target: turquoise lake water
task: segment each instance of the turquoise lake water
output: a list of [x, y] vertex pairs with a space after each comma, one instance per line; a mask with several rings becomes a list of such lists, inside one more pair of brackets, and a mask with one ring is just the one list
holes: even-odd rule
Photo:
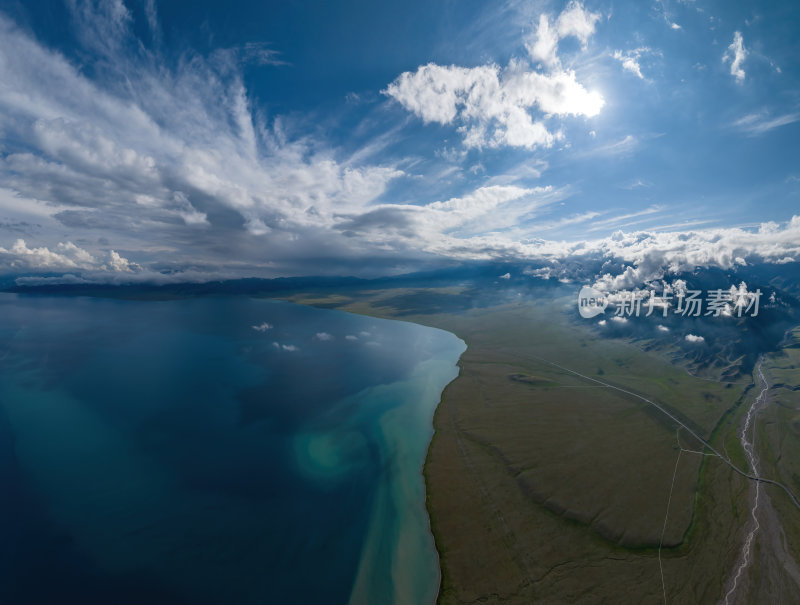
[[456, 363], [466, 345], [452, 334], [431, 328], [272, 301], [234, 298], [149, 302], [0, 295], [0, 603], [160, 604], [373, 603], [419, 604], [434, 601], [438, 587], [438, 561], [429, 530], [421, 468], [432, 433], [432, 415], [444, 386], [457, 375]]

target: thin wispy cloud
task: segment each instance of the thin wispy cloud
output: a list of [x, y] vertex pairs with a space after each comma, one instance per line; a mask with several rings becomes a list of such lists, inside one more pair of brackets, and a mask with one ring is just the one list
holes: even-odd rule
[[723, 56], [723, 63], [730, 63], [730, 74], [741, 84], [744, 80], [746, 75], [742, 65], [746, 59], [749, 53], [745, 46], [741, 32], [737, 31], [734, 34], [733, 40]]
[[759, 112], [746, 115], [734, 122], [734, 127], [752, 136], [762, 135], [777, 128], [800, 121], [800, 112], [792, 113], [776, 116], [772, 116], [767, 112]]
[[633, 190], [641, 188], [649, 188], [653, 186], [653, 183], [646, 181], [642, 179], [637, 179], [621, 185], [620, 186], [621, 189], [629, 190]]
[[[530, 259], [547, 264], [539, 269], [560, 279], [583, 258], [623, 259], [610, 279], [633, 280], [688, 265], [731, 266], [739, 259], [781, 263], [798, 257], [789, 148], [764, 149], [764, 171], [723, 140], [733, 132], [752, 137], [776, 134], [800, 120], [791, 86], [797, 72], [768, 26], [780, 15], [765, 5], [763, 18], [715, 43], [724, 19], [661, 2], [632, 28], [622, 9], [571, 1], [548, 5], [515, 1], [476, 9], [410, 2], [407, 10], [430, 16], [431, 32], [422, 27], [401, 55], [410, 59], [402, 65], [382, 44], [371, 45], [368, 70], [340, 47], [323, 49], [301, 21], [292, 30], [265, 21], [261, 40], [221, 35], [212, 19], [199, 37], [186, 20], [151, 0], [134, 10], [121, 0], [73, 1], [66, 3], [67, 18], [58, 31], [31, 11], [31, 26], [0, 13], [0, 272], [26, 283], [78, 282], [197, 281], [234, 277], [321, 274], [373, 275], [406, 272], [434, 263], [487, 259]], [[357, 28], [352, 20], [330, 23], [331, 32], [345, 27], [355, 46], [369, 44], [372, 22]], [[693, 199], [698, 188], [708, 193], [703, 211], [676, 218], [673, 200]], [[753, 84], [720, 97], [719, 77]], [[764, 214], [778, 226], [771, 232], [735, 226], [760, 222]], [[254, 14], [232, 15], [232, 34], [254, 30], [237, 26]], [[769, 208], [751, 202], [765, 189], [775, 193]], [[709, 118], [709, 108], [731, 118], [724, 126]]]
[[[616, 229], [636, 224], [640, 224], [641, 220], [648, 221], [652, 221], [655, 215], [662, 214], [665, 210], [664, 206], [654, 205], [635, 212], [616, 215], [599, 221], [593, 221], [590, 232], [605, 230], [612, 228]], [[630, 219], [642, 219], [635, 222]], [[640, 217], [647, 217], [645, 220]]]
[[534, 228], [538, 231], [558, 230], [567, 227], [582, 224], [593, 220], [598, 217], [603, 215], [603, 212], [593, 211], [589, 211], [584, 213], [572, 215], [553, 221], [537, 222]]
[[550, 187], [523, 188], [516, 186], [493, 185], [480, 188], [463, 196], [424, 205], [396, 204], [378, 205], [368, 212], [354, 216], [337, 227], [349, 235], [358, 234], [367, 239], [388, 242], [393, 236], [397, 242], [405, 240], [415, 247], [430, 248], [431, 243], [438, 242], [446, 234], [456, 238], [465, 238], [477, 233], [507, 229], [533, 217], [536, 211], [563, 199], [564, 192]]
[[618, 140], [607, 143], [579, 153], [578, 155], [585, 157], [595, 156], [604, 157], [622, 155], [631, 153], [635, 149], [639, 143], [639, 137], [629, 134]]
[[660, 51], [655, 51], [648, 47], [640, 47], [635, 49], [626, 51], [616, 50], [612, 53], [612, 57], [616, 60], [620, 62], [624, 70], [629, 72], [642, 80], [647, 80], [641, 70], [641, 58], [651, 55], [660, 55]]
[[[275, 255], [303, 234], [331, 227], [337, 213], [364, 207], [384, 191], [388, 182], [403, 173], [393, 166], [363, 165], [337, 160], [332, 152], [309, 140], [287, 138], [281, 119], [269, 127], [252, 112], [236, 59], [229, 50], [216, 52], [210, 61], [196, 55], [167, 72], [153, 51], [142, 50], [143, 58], [125, 54], [122, 41], [133, 39], [130, 15], [122, 3], [102, 3], [106, 10], [96, 13], [86, 3], [75, 4], [81, 41], [104, 59], [96, 66], [102, 80], [91, 80], [59, 54], [46, 49], [0, 14], [0, 80], [0, 126], [7, 137], [26, 140], [26, 148], [7, 153], [0, 163], [0, 175], [17, 196], [59, 206], [51, 216], [55, 228], [68, 228], [82, 237], [102, 229], [122, 247], [167, 241], [207, 266], [219, 263], [219, 254], [208, 255], [213, 247], [226, 256], [256, 255], [236, 239], [250, 241], [250, 247], [273, 248]], [[245, 48], [244, 53], [259, 54], [265, 60], [264, 48]], [[29, 264], [47, 255], [26, 255]], [[102, 74], [112, 64], [114, 73]]]
[[673, 20], [671, 12], [667, 7], [665, 0], [657, 0], [653, 5], [653, 9], [670, 29], [678, 31], [683, 29], [681, 26]]
[[714, 219], [698, 219], [696, 220], [687, 220], [680, 222], [674, 222], [666, 224], [659, 224], [651, 226], [648, 226], [648, 230], [653, 231], [662, 231], [679, 230], [696, 227], [702, 225], [708, 225], [719, 221]]

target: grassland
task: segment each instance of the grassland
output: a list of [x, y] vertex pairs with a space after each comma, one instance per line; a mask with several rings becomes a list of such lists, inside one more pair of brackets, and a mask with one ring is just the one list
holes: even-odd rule
[[[363, 314], [399, 318], [452, 331], [467, 342], [459, 377], [447, 387], [434, 419], [435, 431], [425, 468], [430, 516], [443, 571], [439, 603], [716, 603], [723, 599], [731, 570], [736, 567], [750, 512], [751, 482], [736, 474], [668, 416], [640, 399], [575, 375], [565, 368], [652, 399], [743, 468], [744, 458], [737, 436], [742, 414], [754, 397], [748, 381], [732, 384], [694, 377], [656, 350], [647, 352], [627, 342], [602, 338], [588, 325], [569, 320], [564, 308], [570, 301], [524, 297], [499, 306], [470, 308], [451, 290], [368, 291], [348, 297], [327, 298], [324, 293], [294, 298], [299, 302], [332, 306]], [[772, 381], [780, 385], [759, 426], [764, 476], [772, 473], [800, 492], [800, 453], [797, 376], [800, 348], [789, 346], [766, 365]], [[781, 544], [786, 556], [800, 561], [800, 515], [776, 489], [766, 487], [772, 511], [785, 533], [757, 542], [760, 559], [748, 569], [746, 584], [733, 602], [798, 602], [797, 586], [779, 561], [773, 542]]]

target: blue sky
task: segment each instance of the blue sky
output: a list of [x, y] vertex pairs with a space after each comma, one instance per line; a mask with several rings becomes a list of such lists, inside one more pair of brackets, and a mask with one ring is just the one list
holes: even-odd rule
[[794, 2], [659, 1], [653, 2], [504, 2], [295, 2], [0, 1], [0, 272], [14, 275], [69, 274], [79, 279], [192, 279], [332, 273], [375, 275], [470, 259], [522, 259], [559, 273], [572, 258], [614, 258], [644, 278], [692, 267], [797, 261], [800, 255], [800, 97], [800, 7]]

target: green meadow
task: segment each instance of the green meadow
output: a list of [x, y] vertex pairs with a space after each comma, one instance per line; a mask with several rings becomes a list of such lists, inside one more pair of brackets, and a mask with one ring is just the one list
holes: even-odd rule
[[[356, 313], [401, 319], [449, 330], [467, 342], [458, 378], [446, 388], [434, 419], [435, 432], [425, 466], [429, 513], [443, 571], [439, 603], [665, 603], [701, 604], [723, 602], [730, 575], [735, 570], [750, 513], [751, 483], [710, 452], [691, 432], [708, 441], [742, 470], [748, 470], [738, 436], [741, 419], [757, 393], [745, 374], [730, 382], [727, 363], [714, 378], [694, 376], [669, 348], [603, 337], [594, 324], [570, 317], [572, 299], [523, 297], [497, 306], [465, 305], [456, 288], [365, 291], [333, 298], [323, 292], [293, 297], [297, 302], [335, 307]], [[780, 353], [767, 358], [764, 367], [776, 387], [756, 424], [763, 476], [779, 479], [800, 493], [799, 349], [796, 335]], [[788, 604], [796, 595], [792, 580], [773, 552], [771, 537], [766, 530], [759, 535], [753, 560], [732, 603], [757, 595]], [[762, 486], [762, 510], [771, 505], [785, 530], [784, 548], [791, 557], [800, 558], [800, 512], [778, 488]], [[657, 403], [677, 421], [636, 395]]]

